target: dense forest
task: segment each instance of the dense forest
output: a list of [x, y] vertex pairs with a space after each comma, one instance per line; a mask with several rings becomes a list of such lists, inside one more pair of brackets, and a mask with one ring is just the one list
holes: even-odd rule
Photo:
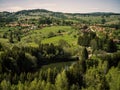
[[85, 13], [84, 14], [78, 13], [66, 13], [49, 11], [44, 9], [37, 9], [33, 10], [24, 10], [16, 12], [0, 12], [0, 90], [120, 90], [120, 14], [118, 13]]

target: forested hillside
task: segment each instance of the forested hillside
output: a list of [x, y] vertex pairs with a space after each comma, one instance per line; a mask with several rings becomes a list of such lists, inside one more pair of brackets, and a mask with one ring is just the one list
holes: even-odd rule
[[120, 13], [106, 13], [102, 12], [102, 13], [98, 12], [94, 13], [66, 13], [49, 11], [44, 9], [37, 9], [33, 10], [24, 10], [16, 12], [0, 12], [0, 90], [120, 90]]

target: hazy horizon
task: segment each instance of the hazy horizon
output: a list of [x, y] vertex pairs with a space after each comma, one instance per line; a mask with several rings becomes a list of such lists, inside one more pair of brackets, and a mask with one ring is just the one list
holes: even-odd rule
[[109, 12], [120, 13], [120, 9], [119, 4], [120, 4], [120, 0], [63, 0], [59, 1], [53, 0], [46, 0], [42, 1], [38, 0], [22, 0], [18, 1], [14, 0], [0, 0], [0, 12], [5, 11], [14, 12], [22, 10], [38, 9], [46, 9], [52, 11], [58, 12], [71, 13], [83, 13], [98, 12]]

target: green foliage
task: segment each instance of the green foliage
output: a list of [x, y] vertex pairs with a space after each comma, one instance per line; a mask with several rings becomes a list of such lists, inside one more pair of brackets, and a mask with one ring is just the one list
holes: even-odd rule
[[105, 55], [100, 56], [100, 57], [103, 61], [107, 61], [108, 63], [109, 68], [113, 66], [117, 67], [116, 66], [118, 65], [120, 58], [120, 52], [116, 52], [111, 54]]
[[91, 32], [84, 32], [83, 35], [78, 37], [78, 44], [82, 46], [86, 46], [84, 47], [90, 46], [90, 41], [95, 38], [96, 34], [97, 33]]
[[106, 77], [108, 82], [109, 82], [110, 88], [110, 90], [119, 90], [120, 88], [120, 72], [118, 68], [112, 67], [109, 71]]
[[112, 52], [116, 52], [117, 51], [117, 47], [115, 43], [116, 42], [112, 42], [114, 41], [110, 39], [110, 40], [107, 41], [106, 51], [112, 53]]
[[32, 55], [26, 54], [25, 56], [25, 53], [21, 51], [8, 51], [4, 53], [1, 55], [2, 62], [2, 66], [5, 68], [3, 68], [3, 72], [14, 72], [12, 73], [17, 72], [29, 71], [35, 68], [36, 68], [36, 58], [31, 56]]
[[48, 38], [54, 37], [56, 35], [52, 32], [50, 32], [49, 31]]
[[68, 80], [66, 75], [66, 71], [65, 71], [61, 72], [61, 73], [57, 75], [55, 82], [56, 89], [59, 90], [68, 90]]
[[47, 72], [47, 82], [55, 83], [54, 82], [56, 81], [54, 80], [56, 75], [55, 76], [55, 72], [54, 72], [49, 68]]
[[3, 80], [0, 85], [0, 89], [3, 90], [10, 90], [11, 86], [10, 88], [11, 85], [9, 81]]
[[2, 43], [0, 43], [0, 51], [2, 51], [3, 47]]
[[94, 58], [96, 59], [88, 59], [86, 62], [87, 68], [93, 67], [97, 67], [99, 62], [98, 58]]
[[48, 18], [40, 18], [39, 23], [40, 24], [46, 24], [50, 25], [52, 23], [52, 19]]
[[102, 24], [105, 24], [106, 23], [106, 19], [104, 17], [101, 21]]
[[83, 37], [79, 36], [78, 40], [78, 44], [82, 46], [89, 46], [90, 39], [87, 34], [84, 33]]
[[96, 89], [99, 90], [109, 90], [109, 85], [103, 73], [101, 72], [99, 72], [101, 71], [96, 69], [96, 68], [90, 68], [86, 73], [85, 77], [86, 87], [90, 88], [89, 87], [89, 86], [93, 87], [94, 90]]
[[93, 48], [93, 51], [98, 49], [98, 45], [96, 40], [94, 39], [93, 40], [92, 39], [90, 43], [92, 50]]
[[73, 84], [70, 89], [71, 90], [79, 90], [79, 87], [78, 86]]
[[70, 46], [65, 40], [61, 39], [60, 39], [58, 43], [59, 46], [62, 47], [70, 47]]
[[84, 75], [83, 69], [81, 65], [81, 63], [77, 62], [75, 63], [73, 63], [70, 67], [67, 72], [67, 75], [69, 82], [70, 87], [72, 85], [78, 86], [75, 88], [82, 88], [80, 87], [84, 86], [83, 77], [83, 73]]
[[84, 60], [88, 59], [88, 52], [86, 48], [84, 47], [81, 52], [80, 59], [80, 60]]
[[13, 40], [13, 35], [12, 30], [10, 33], [9, 42], [11, 43], [15, 42]]

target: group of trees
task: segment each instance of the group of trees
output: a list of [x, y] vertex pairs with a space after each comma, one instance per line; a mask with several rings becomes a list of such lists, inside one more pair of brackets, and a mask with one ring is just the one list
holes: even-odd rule
[[[22, 60], [16, 64], [12, 57], [9, 57], [9, 61], [8, 58], [6, 58], [10, 55], [13, 56], [12, 52], [10, 52], [8, 56], [7, 54], [6, 57], [5, 57], [7, 60], [3, 59], [3, 54], [1, 58], [4, 62], [2, 61], [3, 68], [7, 70], [3, 72], [3, 70], [1, 71], [0, 78], [1, 84], [0, 82], [0, 87], [2, 90], [6, 89], [6, 90], [10, 89], [12, 90], [17, 89], [21, 89], [19, 90], [26, 89], [24, 90], [30, 89], [30, 90], [34, 88], [35, 90], [39, 89], [44, 90], [69, 90], [80, 89], [83, 85], [83, 73], [84, 73], [82, 69], [84, 68], [80, 66], [80, 61], [79, 64], [73, 64], [70, 69], [65, 69], [60, 70], [60, 71], [55, 68], [54, 69], [50, 69], [50, 68], [45, 71], [43, 70], [38, 71], [34, 73], [30, 72], [34, 66], [35, 64], [34, 62], [32, 63], [27, 61], [29, 57], [26, 57], [26, 55], [21, 53], [14, 54], [14, 58], [17, 57], [16, 59], [18, 58]], [[15, 69], [21, 69], [18, 71], [21, 71], [20, 73], [15, 73], [13, 70], [12, 72], [12, 67]], [[14, 66], [17, 65], [15, 66], [23, 65], [19, 67], [21, 68], [11, 66], [14, 61]], [[28, 69], [28, 65], [30, 71], [28, 72], [22, 71], [24, 70]], [[84, 51], [86, 49], [83, 49], [83, 53]], [[21, 58], [18, 57], [19, 54]], [[23, 59], [24, 57], [26, 59]], [[35, 61], [35, 60], [36, 59], [32, 60]], [[8, 60], [8, 62], [6, 61]], [[31, 63], [31, 65], [29, 64]], [[10, 60], [11, 59], [13, 60]], [[23, 60], [23, 63], [22, 61]], [[8, 70], [10, 71], [7, 71]]]
[[62, 49], [63, 48], [59, 46], [55, 46], [52, 44], [44, 44], [46, 45], [40, 44], [38, 48], [26, 47], [22, 47], [12, 46], [14, 47], [10, 50], [1, 49], [4, 47], [1, 43], [0, 47], [0, 51], [1, 50], [5, 51], [0, 55], [0, 59], [1, 67], [0, 65], [1, 69], [0, 67], [1, 70], [0, 71], [5, 72], [19, 73], [24, 72], [34, 71], [42, 65], [55, 62], [63, 61], [67, 61], [71, 60], [71, 54], [67, 52], [66, 52]]
[[117, 50], [117, 47], [115, 41], [114, 43], [113, 39], [108, 38], [108, 36], [105, 37], [107, 38], [99, 38], [96, 34], [95, 32], [84, 32], [83, 35], [78, 37], [78, 44], [82, 46], [89, 47], [91, 47], [94, 53], [95, 50], [100, 50], [98, 49], [104, 50], [111, 53], [114, 52], [118, 51]]
[[8, 39], [10, 43], [14, 43], [16, 41], [21, 41], [21, 31], [19, 30], [9, 30], [9, 31], [4, 33], [3, 36], [3, 38], [8, 38]]
[[1, 19], [0, 17], [0, 27], [6, 26], [5, 25], [10, 23], [11, 22], [17, 21], [18, 19], [14, 16], [9, 16], [10, 14], [9, 12], [8, 15], [5, 16], [4, 14], [4, 16], [0, 15]]
[[83, 32], [83, 35], [78, 37], [78, 44], [82, 46], [88, 47], [90, 45], [90, 41], [96, 37], [96, 33], [92, 32]]
[[73, 23], [73, 21], [60, 19], [53, 18], [49, 18], [48, 16], [48, 18], [44, 17], [42, 18], [40, 18], [38, 24], [47, 24], [48, 25], [52, 24], [55, 25], [53, 24], [60, 25], [72, 25]]
[[[0, 74], [0, 89], [3, 90], [14, 90], [18, 89], [23, 90], [34, 90], [32, 89], [39, 90], [97, 90], [119, 90], [120, 86], [119, 87], [120, 81], [119, 82], [120, 77], [119, 76], [120, 64], [118, 64], [120, 59], [119, 52], [113, 53], [111, 57], [109, 56], [102, 56], [94, 58], [89, 59], [88, 56], [88, 52], [86, 48], [83, 48], [81, 51], [79, 61], [76, 61], [78, 62], [72, 64], [70, 67], [59, 70], [55, 68], [51, 69], [51, 68], [46, 69], [48, 70], [38, 70], [34, 72], [24, 72], [18, 73], [8, 72], [4, 73], [6, 72]], [[25, 65], [29, 64], [29, 66], [35, 65], [36, 64], [31, 64], [31, 65], [25, 61], [23, 62], [25, 63], [20, 63]], [[23, 66], [19, 67], [22, 68], [27, 69]], [[23, 53], [20, 57], [24, 57]], [[9, 65], [11, 64], [7, 63], [8, 66], [11, 66]], [[14, 62], [13, 60], [11, 63]], [[25, 50], [24, 48], [23, 52]], [[35, 61], [35, 60], [36, 59], [32, 60]], [[30, 68], [29, 68], [30, 70], [32, 69]], [[29, 50], [28, 52], [30, 52]], [[21, 54], [20, 52], [19, 54]], [[30, 58], [29, 59], [30, 61]]]

